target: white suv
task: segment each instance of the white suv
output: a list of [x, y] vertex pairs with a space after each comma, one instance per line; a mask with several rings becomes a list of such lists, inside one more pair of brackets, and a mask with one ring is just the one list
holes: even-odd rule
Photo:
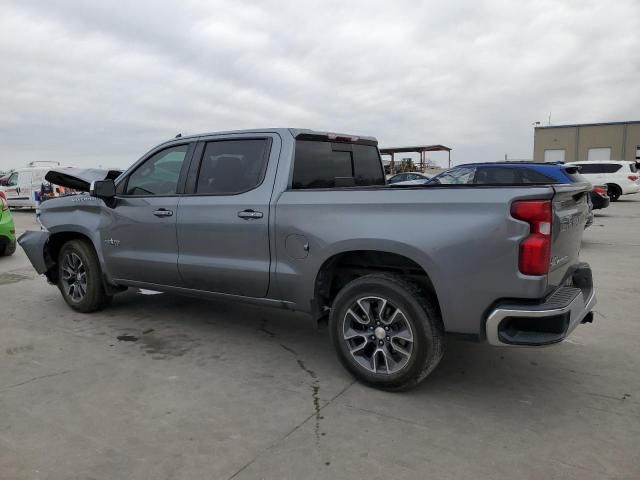
[[581, 166], [581, 174], [585, 176], [593, 185], [608, 185], [608, 195], [612, 201], [617, 201], [620, 195], [626, 195], [640, 192], [640, 175], [638, 163], [631, 161], [602, 160], [600, 161], [587, 161], [566, 163], [569, 165]]

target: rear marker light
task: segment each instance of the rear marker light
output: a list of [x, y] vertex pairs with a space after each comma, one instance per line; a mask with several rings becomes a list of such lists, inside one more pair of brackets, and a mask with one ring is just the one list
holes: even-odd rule
[[517, 201], [512, 204], [511, 215], [515, 218], [529, 223], [530, 229], [530, 234], [521, 242], [519, 250], [519, 268], [520, 272], [526, 275], [545, 275], [549, 272], [551, 248], [552, 218], [552, 213], [551, 202], [547, 200], [542, 201], [536, 200], [529, 200], [525, 201]]

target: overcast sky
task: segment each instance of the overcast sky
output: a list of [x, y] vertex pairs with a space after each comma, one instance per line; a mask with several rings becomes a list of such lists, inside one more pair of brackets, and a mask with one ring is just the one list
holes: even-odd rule
[[381, 146], [440, 143], [452, 147], [454, 163], [504, 158], [532, 158], [534, 121], [554, 124], [640, 119], [640, 1], [590, 1], [357, 1], [287, 2], [265, 1], [97, 2], [3, 0], [0, 16], [0, 169], [22, 166], [32, 160], [57, 160], [73, 165], [126, 167], [154, 145], [178, 134], [277, 126], [292, 126], [377, 136]]

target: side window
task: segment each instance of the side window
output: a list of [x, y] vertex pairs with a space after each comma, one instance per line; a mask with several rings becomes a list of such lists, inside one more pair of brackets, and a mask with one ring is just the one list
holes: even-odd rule
[[[384, 173], [377, 148], [372, 145], [331, 143], [322, 141], [298, 140], [296, 146], [292, 187], [296, 189], [330, 188], [356, 186], [364, 186], [385, 185]], [[394, 179], [394, 182], [402, 180]]]
[[18, 182], [18, 172], [15, 172], [11, 174], [7, 181], [7, 186], [16, 186]]
[[473, 181], [475, 170], [475, 168], [465, 167], [454, 169], [441, 175], [437, 177], [438, 182], [437, 183], [446, 185], [447, 184], [458, 185], [471, 184]]
[[558, 183], [558, 181], [552, 177], [537, 171], [530, 168], [525, 168], [521, 170], [522, 183], [529, 184], [551, 184]]
[[269, 139], [247, 139], [245, 140], [227, 140], [215, 141], [207, 143], [200, 166], [196, 189], [196, 193], [203, 194], [237, 194], [253, 189], [261, 183], [267, 166]]
[[172, 195], [176, 194], [178, 181], [182, 167], [189, 145], [185, 144], [169, 148], [156, 153], [141, 164], [134, 172], [130, 174], [126, 183], [125, 195]]
[[593, 174], [600, 173], [600, 171], [597, 164], [589, 163], [583, 163], [577, 165], [581, 167], [581, 173], [584, 174]]
[[614, 173], [618, 171], [622, 168], [622, 165], [618, 164], [603, 164], [601, 165], [603, 173]]
[[487, 167], [483, 168], [479, 168], [476, 175], [475, 182], [477, 184], [488, 184], [495, 185], [506, 184], [508, 185], [520, 183], [520, 177], [518, 169], [514, 168], [496, 167]]

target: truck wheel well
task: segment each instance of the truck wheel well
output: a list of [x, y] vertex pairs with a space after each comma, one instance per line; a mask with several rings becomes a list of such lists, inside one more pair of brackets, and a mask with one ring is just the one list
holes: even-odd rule
[[325, 316], [331, 306], [336, 295], [349, 282], [359, 277], [376, 272], [384, 272], [402, 275], [419, 286], [424, 295], [429, 299], [441, 314], [440, 308], [436, 292], [432, 282], [426, 271], [416, 262], [405, 256], [389, 252], [366, 250], [359, 250], [340, 253], [328, 259], [322, 266], [316, 278], [314, 297], [314, 317], [319, 318]]
[[48, 240], [45, 246], [44, 256], [48, 267], [46, 274], [48, 280], [53, 283], [57, 283], [57, 278], [58, 272], [57, 267], [58, 255], [63, 245], [70, 240], [81, 239], [88, 241], [92, 246], [93, 244], [90, 239], [86, 235], [76, 232], [59, 232], [51, 235]]

